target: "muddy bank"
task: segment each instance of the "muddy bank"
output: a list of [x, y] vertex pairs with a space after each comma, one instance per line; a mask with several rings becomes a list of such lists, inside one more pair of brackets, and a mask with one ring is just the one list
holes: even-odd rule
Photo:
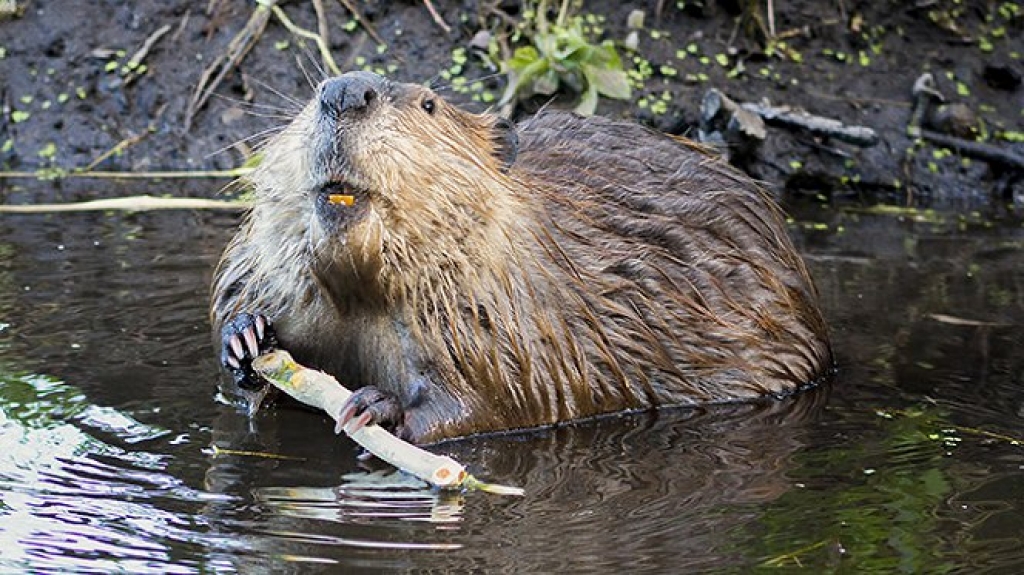
[[[588, 3], [581, 9], [596, 37], [625, 40], [629, 12], [639, 9], [647, 14], [634, 51], [618, 49], [637, 86], [627, 101], [600, 100], [598, 114], [633, 118], [668, 132], [695, 135], [700, 123], [700, 101], [712, 86], [738, 101], [792, 106], [876, 131], [880, 142], [868, 148], [771, 125], [764, 143], [737, 159], [748, 172], [783, 190], [835, 198], [966, 209], [989, 208], [992, 213], [1019, 210], [1024, 197], [1024, 175], [1019, 170], [962, 155], [944, 146], [916, 142], [905, 132], [912, 108], [911, 86], [923, 72], [931, 72], [947, 104], [963, 104], [972, 115], [962, 135], [1013, 154], [1024, 155], [1024, 87], [1024, 7], [1016, 2], [776, 2], [773, 18], [729, 9], [734, 2], [652, 2]], [[283, 123], [324, 73], [314, 43], [300, 40], [271, 17], [257, 43], [186, 127], [189, 102], [206, 66], [224, 52], [253, 14], [252, 2], [221, 0], [208, 4], [182, 1], [98, 2], [16, 1], [17, 13], [0, 21], [0, 166], [4, 170], [67, 170], [86, 166], [115, 171], [229, 169], [243, 164], [264, 133]], [[294, 24], [313, 31], [325, 23], [332, 55], [342, 69], [370, 68], [404, 81], [434, 81], [447, 97], [479, 110], [503, 91], [504, 79], [466, 48], [480, 29], [502, 34], [505, 17], [520, 18], [519, 2], [433, 2], [450, 33], [433, 21], [424, 3], [409, 1], [355, 3], [384, 44], [379, 44], [339, 2], [326, 2], [319, 22], [312, 3], [286, 2], [281, 6]], [[123, 192], [102, 181], [66, 181], [58, 186], [40, 186], [25, 178], [0, 180], [5, 202], [93, 199]], [[222, 184], [213, 181], [130, 184], [132, 191], [212, 195]], [[155, 37], [140, 63], [130, 61]], [[768, 27], [774, 27], [776, 41], [763, 40]]]

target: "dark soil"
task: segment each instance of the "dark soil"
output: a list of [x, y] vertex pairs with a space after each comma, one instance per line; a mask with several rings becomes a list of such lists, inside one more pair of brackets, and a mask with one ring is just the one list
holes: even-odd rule
[[[629, 68], [651, 72], [629, 102], [601, 100], [598, 114], [632, 118], [669, 132], [696, 135], [702, 95], [713, 86], [738, 101], [768, 100], [877, 130], [881, 142], [868, 149], [772, 125], [762, 146], [737, 159], [747, 171], [780, 189], [835, 198], [1019, 212], [1024, 198], [1024, 175], [1020, 170], [962, 156], [931, 144], [915, 145], [905, 132], [911, 109], [911, 87], [921, 72], [932, 71], [947, 102], [965, 104], [978, 121], [963, 134], [1009, 152], [1024, 156], [1024, 143], [1016, 141], [1024, 131], [1024, 3], [974, 0], [775, 2], [775, 29], [787, 45], [766, 56], [763, 32], [768, 20], [737, 9], [735, 1], [665, 2], [659, 18], [655, 1], [613, 3], [585, 2], [579, 13], [599, 15], [603, 37], [623, 40], [630, 10], [645, 10], [647, 18], [636, 53], [618, 48]], [[313, 42], [302, 43], [272, 17], [259, 42], [185, 129], [187, 103], [206, 65], [219, 55], [250, 17], [255, 3], [238, 0], [191, 1], [163, 0], [74, 2], [69, 0], [8, 0], [19, 12], [0, 21], [0, 164], [4, 170], [71, 169], [88, 165], [121, 142], [135, 142], [98, 164], [95, 169], [122, 171], [223, 169], [240, 166], [252, 152], [253, 137], [283, 123], [323, 75]], [[388, 44], [380, 49], [361, 27], [345, 26], [352, 18], [339, 2], [324, 1], [333, 55], [342, 69], [370, 68], [404, 81], [435, 81], [453, 65], [453, 50], [465, 47], [482, 28], [501, 33], [501, 21], [491, 7], [518, 18], [519, 1], [433, 1], [452, 31], [446, 34], [419, 0], [369, 1], [354, 2]], [[125, 193], [113, 184], [71, 180], [42, 187], [29, 178], [0, 179], [3, 202], [32, 202], [81, 199]], [[459, 89], [461, 80], [442, 81], [446, 96], [478, 110], [486, 107], [472, 96], [501, 93], [504, 80], [472, 55], [460, 74], [473, 89]], [[145, 58], [146, 71], [128, 84], [118, 71], [157, 29], [172, 26]], [[186, 183], [131, 183], [131, 190], [211, 195], [220, 187], [207, 181]], [[318, 23], [312, 2], [285, 2], [282, 7], [296, 24], [315, 31]]]

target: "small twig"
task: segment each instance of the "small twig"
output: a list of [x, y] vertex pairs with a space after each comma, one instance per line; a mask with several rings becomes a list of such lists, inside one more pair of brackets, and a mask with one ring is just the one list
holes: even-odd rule
[[170, 40], [173, 43], [177, 43], [181, 36], [184, 32], [190, 20], [191, 14], [191, 10], [186, 10]]
[[386, 43], [371, 24], [366, 19], [353, 3], [349, 0], [338, 0], [353, 16], [357, 22], [371, 37], [378, 45], [385, 45]]
[[190, 129], [195, 114], [201, 109], [229, 72], [237, 67], [255, 44], [262, 34], [270, 17], [270, 9], [276, 4], [276, 0], [257, 0], [257, 5], [243, 29], [230, 41], [226, 51], [221, 54], [204, 70], [189, 102], [185, 115], [184, 128], [186, 132]]
[[430, 0], [423, 0], [425, 5], [432, 17], [435, 23], [443, 29], [446, 34], [450, 34], [451, 30], [450, 26], [445, 22], [435, 8]]
[[946, 314], [933, 313], [927, 315], [932, 319], [939, 322], [951, 325], [973, 327], [1009, 327], [1014, 324], [1008, 323], [991, 322], [959, 317]]
[[913, 138], [921, 137], [921, 126], [933, 102], [943, 102], [945, 97], [936, 89], [933, 75], [927, 71], [916, 79], [912, 88], [912, 94], [913, 100], [911, 114], [908, 120], [906, 131], [907, 135]]
[[327, 46], [330, 46], [330, 41], [329, 32], [330, 30], [328, 22], [326, 18], [323, 0], [313, 0], [312, 2], [317, 18], [317, 33]]
[[802, 566], [799, 556], [824, 546], [831, 542], [831, 540], [824, 540], [809, 545], [791, 552], [780, 555], [764, 560], [760, 565], [766, 567], [779, 567], [784, 565], [788, 562], [793, 562], [798, 566]]
[[871, 128], [863, 126], [848, 126], [837, 120], [820, 116], [813, 115], [803, 110], [795, 109], [787, 106], [775, 107], [766, 104], [748, 103], [743, 103], [742, 107], [761, 116], [765, 121], [806, 130], [816, 134], [835, 138], [848, 143], [862, 147], [868, 147], [876, 145], [879, 140], [877, 133]]
[[775, 38], [776, 34], [775, 19], [773, 0], [767, 0], [766, 6], [768, 22], [769, 32], [770, 38]]
[[565, 20], [568, 16], [569, 10], [569, 0], [563, 0], [561, 2], [556, 20], [556, 25], [559, 27], [565, 27]]
[[1001, 441], [1017, 446], [1024, 445], [1024, 439], [1012, 436], [989, 431], [983, 429], [954, 425], [943, 426], [944, 429], [952, 429], [964, 433]]
[[169, 171], [146, 171], [134, 172], [73, 170], [67, 171], [50, 171], [46, 170], [34, 171], [0, 171], [0, 178], [66, 179], [81, 178], [110, 179], [194, 179], [217, 178], [237, 178], [251, 173], [252, 167], [241, 167], [228, 170]]
[[84, 172], [89, 172], [105, 160], [114, 155], [121, 153], [126, 149], [138, 143], [150, 135], [151, 131], [148, 129], [141, 134], [124, 139], [108, 150], [100, 155], [84, 168]]
[[[943, 431], [950, 430], [1001, 441], [1017, 446], [1024, 445], [1024, 438], [1018, 437], [977, 428], [947, 423], [935, 417], [930, 417], [927, 421], [928, 425], [938, 428]], [[925, 414], [924, 410], [904, 409], [896, 409], [891, 411], [880, 410], [876, 410], [876, 414], [883, 417], [891, 418], [893, 414], [898, 414], [905, 417], [918, 417]], [[933, 404], [937, 403], [936, 401], [926, 397]]]
[[240, 211], [248, 208], [247, 203], [236, 201], [215, 200], [200, 198], [165, 198], [144, 195], [91, 201], [54, 204], [8, 205], [0, 205], [0, 213], [11, 213], [28, 214], [97, 211], [117, 210], [122, 211], [143, 211], [177, 209], [203, 209]]
[[238, 450], [221, 448], [213, 443], [208, 450], [209, 454], [215, 457], [224, 455], [235, 456], [241, 456], [256, 457], [268, 459], [293, 460], [296, 461], [306, 461], [306, 458], [300, 457], [277, 454], [266, 452], [243, 450]]
[[127, 62], [125, 66], [129, 72], [124, 81], [125, 85], [129, 84], [139, 76], [138, 71], [148, 53], [159, 40], [172, 29], [171, 25], [167, 24], [157, 30], [149, 36], [142, 46]]
[[318, 34], [302, 28], [294, 24], [279, 6], [274, 5], [271, 8], [274, 14], [280, 21], [291, 33], [302, 38], [312, 40], [316, 43], [322, 59], [325, 65], [333, 75], [340, 75], [341, 73], [330, 52], [329, 47], [324, 38]]

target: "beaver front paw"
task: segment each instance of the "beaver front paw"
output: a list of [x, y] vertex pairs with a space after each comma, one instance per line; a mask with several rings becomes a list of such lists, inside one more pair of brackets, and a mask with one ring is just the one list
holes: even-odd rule
[[342, 407], [337, 418], [336, 432], [345, 431], [350, 434], [368, 425], [378, 425], [402, 438], [404, 429], [404, 412], [397, 398], [393, 395], [370, 385], [356, 390]]
[[241, 390], [257, 390], [267, 385], [252, 367], [252, 360], [259, 355], [274, 349], [278, 346], [276, 335], [272, 326], [267, 318], [261, 314], [240, 313], [234, 317], [224, 325], [221, 331], [222, 344], [221, 363], [231, 374], [235, 383]]

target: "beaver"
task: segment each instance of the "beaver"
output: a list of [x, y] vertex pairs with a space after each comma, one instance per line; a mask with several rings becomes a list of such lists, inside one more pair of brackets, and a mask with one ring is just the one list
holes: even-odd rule
[[249, 177], [256, 201], [217, 265], [212, 292], [211, 319], [231, 388], [254, 412], [266, 387], [249, 365], [254, 356], [276, 346], [358, 389], [341, 413], [348, 425], [382, 424], [418, 444], [485, 432], [545, 426], [617, 412], [782, 397], [814, 384], [830, 371], [832, 352], [812, 280], [788, 236], [778, 207], [758, 184], [692, 143], [628, 122], [548, 110], [516, 125], [491, 114], [466, 112], [424, 86], [395, 82], [367, 72], [352, 72], [321, 82], [313, 99], [266, 145], [260, 165]]

